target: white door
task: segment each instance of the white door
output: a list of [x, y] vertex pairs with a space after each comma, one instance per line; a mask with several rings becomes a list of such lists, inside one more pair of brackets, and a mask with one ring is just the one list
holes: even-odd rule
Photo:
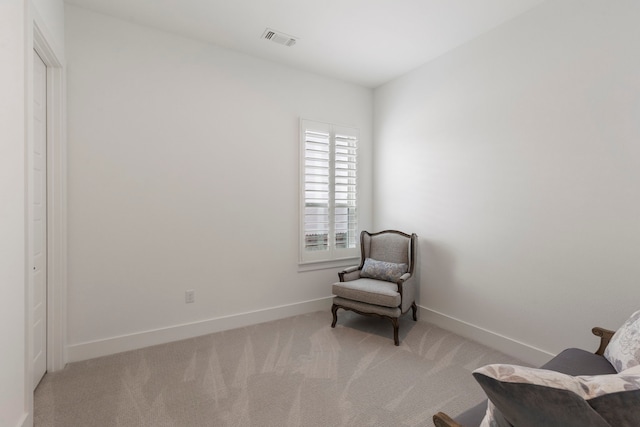
[[34, 130], [32, 207], [33, 209], [31, 269], [33, 288], [33, 303], [32, 307], [33, 315], [33, 344], [34, 390], [46, 372], [47, 354], [47, 198], [47, 172], [46, 168], [47, 160], [46, 148], [47, 144], [47, 70], [46, 65], [34, 50]]

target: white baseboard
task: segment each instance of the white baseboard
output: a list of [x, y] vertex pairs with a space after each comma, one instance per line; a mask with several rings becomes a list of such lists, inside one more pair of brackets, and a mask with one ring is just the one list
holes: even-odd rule
[[332, 297], [324, 298], [231, 315], [185, 324], [141, 332], [67, 346], [68, 362], [75, 362], [122, 352], [194, 337], [284, 318], [317, 311], [330, 310]]
[[419, 305], [420, 314], [420, 319], [439, 327], [497, 350], [508, 355], [519, 359], [534, 366], [540, 366], [547, 362], [556, 355], [522, 342], [488, 330]]
[[33, 425], [33, 419], [31, 415], [31, 413], [28, 413], [23, 415], [22, 419], [16, 425], [16, 427], [32, 427]]
[[[319, 299], [215, 318], [202, 321], [179, 325], [88, 342], [71, 345], [67, 347], [68, 362], [75, 362], [122, 352], [223, 331], [312, 312], [330, 309], [333, 297]], [[534, 366], [539, 366], [545, 363], [555, 355], [522, 342], [419, 305], [420, 319], [519, 359]]]

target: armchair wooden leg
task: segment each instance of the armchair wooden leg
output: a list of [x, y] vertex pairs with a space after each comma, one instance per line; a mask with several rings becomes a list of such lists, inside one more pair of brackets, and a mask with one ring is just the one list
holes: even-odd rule
[[417, 321], [417, 306], [415, 302], [414, 301], [411, 307], [412, 307], [413, 320], [416, 321]]
[[399, 323], [398, 318], [393, 318], [391, 319], [394, 329], [394, 342], [396, 346], [399, 346], [399, 338], [398, 334], [399, 330]]
[[337, 321], [337, 311], [339, 307], [335, 304], [333, 304], [331, 309], [333, 317], [333, 321], [331, 327], [334, 328], [335, 328]]

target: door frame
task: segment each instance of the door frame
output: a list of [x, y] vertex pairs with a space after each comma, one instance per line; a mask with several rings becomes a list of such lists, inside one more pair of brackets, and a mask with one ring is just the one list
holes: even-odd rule
[[[28, 51], [27, 76], [27, 100], [29, 125], [27, 129], [27, 165], [30, 171], [33, 164], [33, 77], [33, 49], [37, 52], [47, 67], [47, 143], [46, 147], [47, 183], [47, 298], [47, 371], [52, 372], [64, 368], [67, 359], [66, 348], [67, 245], [67, 181], [66, 143], [65, 64], [52, 42], [53, 38], [32, 6], [30, 12], [32, 27], [32, 37], [27, 43]], [[30, 270], [31, 239], [33, 232], [30, 220], [34, 217], [30, 205], [27, 210], [27, 228], [26, 237], [27, 257], [27, 291], [26, 330], [28, 384], [32, 384], [33, 370], [32, 317], [33, 285]], [[28, 173], [27, 186], [27, 201], [30, 201], [33, 190], [33, 177]]]

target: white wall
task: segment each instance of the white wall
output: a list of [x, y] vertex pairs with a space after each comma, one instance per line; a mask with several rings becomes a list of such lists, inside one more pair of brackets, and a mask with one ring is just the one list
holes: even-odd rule
[[594, 350], [597, 344], [589, 329], [597, 325], [616, 329], [640, 304], [640, 143], [640, 44], [640, 3], [631, 1], [566, 0], [548, 2], [465, 45], [374, 91], [374, 208], [376, 228], [397, 227], [419, 234], [422, 282], [420, 303], [428, 316], [475, 331], [480, 340], [488, 334], [515, 340], [553, 355], [569, 345]]
[[0, 6], [0, 56], [0, 127], [2, 134], [0, 141], [0, 222], [0, 341], [2, 363], [0, 363], [0, 426], [18, 426], [28, 410], [25, 393], [25, 329], [25, 219], [25, 95], [25, 8], [22, 1], [2, 1]]
[[[68, 68], [69, 265], [68, 308], [70, 360], [78, 359], [150, 343], [142, 339], [149, 330], [160, 341], [218, 328], [215, 319], [255, 312], [321, 299], [327, 304], [338, 268], [298, 273], [298, 123], [299, 117], [356, 126], [361, 130], [361, 147], [363, 226], [370, 226], [371, 186], [372, 90], [302, 72], [187, 39], [66, 5], [66, 52]], [[184, 292], [195, 289], [196, 303], [184, 304]], [[212, 321], [203, 328], [179, 328], [185, 324]], [[159, 330], [176, 327], [177, 333], [160, 336]], [[226, 322], [224, 327], [238, 326], [243, 320]]]
[[33, 49], [31, 33], [33, 16], [38, 13], [40, 24], [48, 34], [48, 28], [63, 28], [65, 24], [60, 19], [64, 6], [61, 0], [47, 1], [48, 12], [42, 13], [38, 6], [23, 0], [5, 0], [0, 3], [0, 92], [0, 127], [2, 134], [0, 141], [0, 227], [0, 346], [1, 350], [0, 377], [0, 426], [24, 426], [32, 424], [31, 368], [27, 362], [29, 357], [27, 348], [28, 326], [28, 298], [26, 274], [27, 269], [26, 224], [26, 147], [28, 135], [25, 131], [29, 122], [27, 96], [32, 80], [32, 71], [30, 65], [30, 53]]
[[48, 40], [55, 52], [62, 57], [64, 57], [65, 40], [64, 25], [64, 4], [63, 0], [32, 0], [35, 12], [38, 16], [45, 24], [49, 32], [50, 40]]

